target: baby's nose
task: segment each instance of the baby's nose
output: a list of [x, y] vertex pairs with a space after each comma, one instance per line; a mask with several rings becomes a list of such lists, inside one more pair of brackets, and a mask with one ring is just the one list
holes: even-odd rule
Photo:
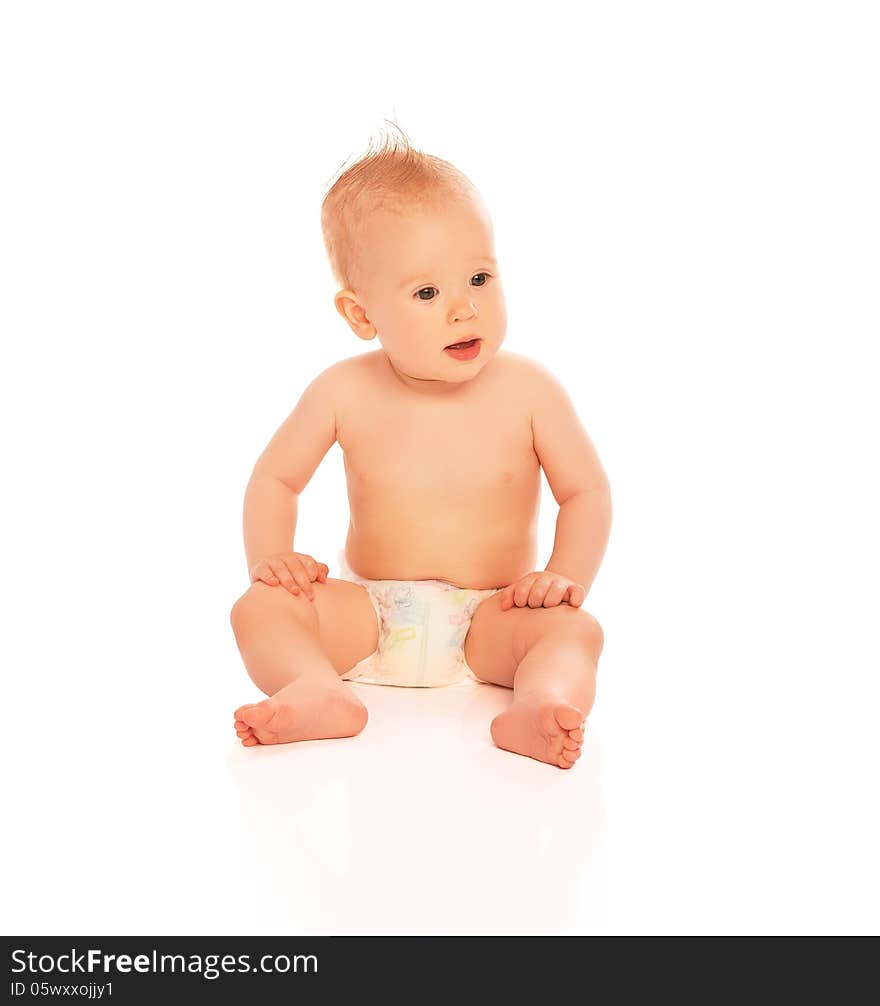
[[475, 304], [469, 299], [465, 298], [454, 305], [450, 313], [450, 320], [454, 321], [467, 320], [476, 316], [477, 312]]

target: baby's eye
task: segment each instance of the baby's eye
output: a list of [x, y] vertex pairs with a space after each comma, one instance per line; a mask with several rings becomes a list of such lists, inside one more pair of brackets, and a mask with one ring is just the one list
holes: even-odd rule
[[[433, 296], [421, 296], [437, 289], [433, 287], [426, 287], [416, 292], [416, 296], [423, 301], [429, 301], [436, 298]], [[483, 277], [482, 281], [474, 284], [477, 286], [484, 286], [490, 276], [490, 274], [486, 272], [481, 272], [474, 275], [471, 279], [476, 279], [479, 277]]]

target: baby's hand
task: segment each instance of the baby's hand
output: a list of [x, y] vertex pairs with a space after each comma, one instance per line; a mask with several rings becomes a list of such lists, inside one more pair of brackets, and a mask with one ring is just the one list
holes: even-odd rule
[[310, 584], [314, 581], [325, 582], [329, 573], [329, 568], [326, 564], [317, 562], [309, 554], [288, 552], [267, 557], [258, 561], [250, 571], [250, 579], [252, 583], [261, 581], [271, 586], [281, 585], [293, 594], [298, 595], [301, 587], [309, 598], [313, 600], [314, 594]]
[[560, 574], [547, 571], [536, 571], [528, 574], [504, 588], [500, 593], [502, 610], [508, 610], [514, 605], [521, 607], [552, 607], [564, 603], [577, 607], [582, 604], [586, 596], [586, 590], [584, 586]]

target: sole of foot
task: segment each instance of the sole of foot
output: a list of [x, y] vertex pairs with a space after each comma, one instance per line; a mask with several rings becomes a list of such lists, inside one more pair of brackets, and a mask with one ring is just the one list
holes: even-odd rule
[[584, 734], [583, 729], [585, 716], [577, 707], [555, 697], [537, 695], [515, 700], [509, 709], [495, 717], [490, 728], [493, 741], [500, 748], [566, 769], [571, 768], [580, 757]]
[[342, 683], [300, 678], [286, 686], [270, 698], [255, 704], [246, 704], [235, 710], [234, 723], [236, 732], [243, 746], [248, 747], [260, 744], [282, 744], [296, 741], [346, 737], [359, 733], [365, 727], [368, 717], [367, 709]]

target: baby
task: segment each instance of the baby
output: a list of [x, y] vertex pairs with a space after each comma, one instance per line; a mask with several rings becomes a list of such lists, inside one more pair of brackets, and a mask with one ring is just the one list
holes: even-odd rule
[[[415, 687], [448, 685], [468, 677], [513, 689], [511, 705], [491, 722], [490, 734], [497, 747], [568, 769], [580, 757], [585, 719], [592, 707], [604, 632], [582, 606], [604, 556], [612, 518], [607, 476], [564, 388], [546, 369], [529, 358], [500, 349], [506, 334], [505, 304], [488, 210], [473, 184], [447, 161], [416, 151], [404, 137], [371, 150], [337, 179], [322, 202], [322, 230], [333, 274], [341, 287], [334, 304], [357, 338], [379, 341], [381, 349], [341, 360], [316, 376], [256, 462], [244, 500], [244, 536], [251, 586], [234, 604], [230, 620], [250, 679], [270, 698], [235, 710], [235, 729], [244, 746], [356, 735], [367, 725], [368, 711], [346, 681]], [[343, 453], [351, 520], [337, 580], [309, 553], [292, 551], [298, 498], [331, 446], [338, 441]], [[535, 569], [541, 468], [559, 506], [553, 551], [545, 569]]]

